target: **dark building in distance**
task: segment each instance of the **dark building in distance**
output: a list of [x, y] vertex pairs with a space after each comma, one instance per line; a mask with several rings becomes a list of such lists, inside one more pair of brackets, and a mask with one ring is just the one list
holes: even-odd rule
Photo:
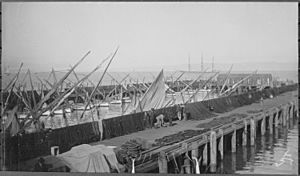
[[[268, 86], [273, 87], [273, 83], [272, 74], [254, 74], [256, 75], [252, 75], [252, 76], [241, 83], [241, 86]], [[231, 86], [235, 84], [246, 77], [250, 75], [251, 74], [230, 74], [228, 77], [227, 85]], [[219, 74], [217, 77], [217, 81], [219, 84], [223, 84], [227, 76], [227, 74]]]

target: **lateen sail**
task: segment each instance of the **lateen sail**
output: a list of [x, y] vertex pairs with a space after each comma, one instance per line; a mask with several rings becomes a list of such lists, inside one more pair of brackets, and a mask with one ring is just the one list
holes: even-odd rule
[[166, 87], [164, 77], [163, 70], [162, 70], [143, 96], [138, 102], [138, 103], [135, 107], [136, 112], [147, 111], [151, 109], [152, 108], [157, 109], [165, 107], [169, 104], [170, 104], [170, 101], [166, 101], [165, 96], [166, 98], [166, 91], [168, 88]]

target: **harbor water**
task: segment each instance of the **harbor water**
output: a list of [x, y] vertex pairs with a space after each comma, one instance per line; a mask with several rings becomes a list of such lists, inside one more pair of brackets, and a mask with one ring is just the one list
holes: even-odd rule
[[294, 120], [295, 121], [290, 121], [290, 125], [287, 127], [283, 127], [279, 125], [278, 128], [274, 128], [273, 135], [267, 130], [263, 136], [258, 133], [256, 139], [255, 146], [251, 147], [248, 144], [246, 148], [239, 144], [237, 147], [237, 152], [232, 154], [229, 150], [224, 153], [224, 161], [219, 161], [217, 173], [238, 174], [298, 174], [298, 121]]

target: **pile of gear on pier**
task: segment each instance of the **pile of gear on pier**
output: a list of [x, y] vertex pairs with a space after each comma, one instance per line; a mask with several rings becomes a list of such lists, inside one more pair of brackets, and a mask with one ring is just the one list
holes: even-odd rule
[[246, 117], [248, 116], [246, 114], [234, 113], [227, 116], [225, 116], [218, 118], [214, 119], [211, 121], [210, 122], [197, 125], [198, 128], [204, 128], [209, 129], [215, 127], [224, 125], [232, 122], [237, 121]]
[[201, 134], [206, 132], [210, 130], [208, 129], [205, 129], [201, 130], [186, 130], [179, 132], [178, 133], [166, 136], [163, 137], [155, 140], [155, 142], [154, 146], [160, 146], [160, 147], [177, 143]]

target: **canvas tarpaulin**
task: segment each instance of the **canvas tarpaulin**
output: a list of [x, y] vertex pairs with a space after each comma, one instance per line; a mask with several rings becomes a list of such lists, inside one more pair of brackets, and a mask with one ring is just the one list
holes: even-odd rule
[[102, 172], [110, 173], [111, 169], [117, 169], [119, 172], [118, 163], [115, 154], [112, 148], [109, 148], [103, 145], [93, 146], [87, 144], [83, 144], [72, 148], [70, 151], [69, 151], [56, 156], [66, 163], [66, 164], [71, 170], [71, 172], [89, 172], [100, 173], [98, 172], [104, 173]]

